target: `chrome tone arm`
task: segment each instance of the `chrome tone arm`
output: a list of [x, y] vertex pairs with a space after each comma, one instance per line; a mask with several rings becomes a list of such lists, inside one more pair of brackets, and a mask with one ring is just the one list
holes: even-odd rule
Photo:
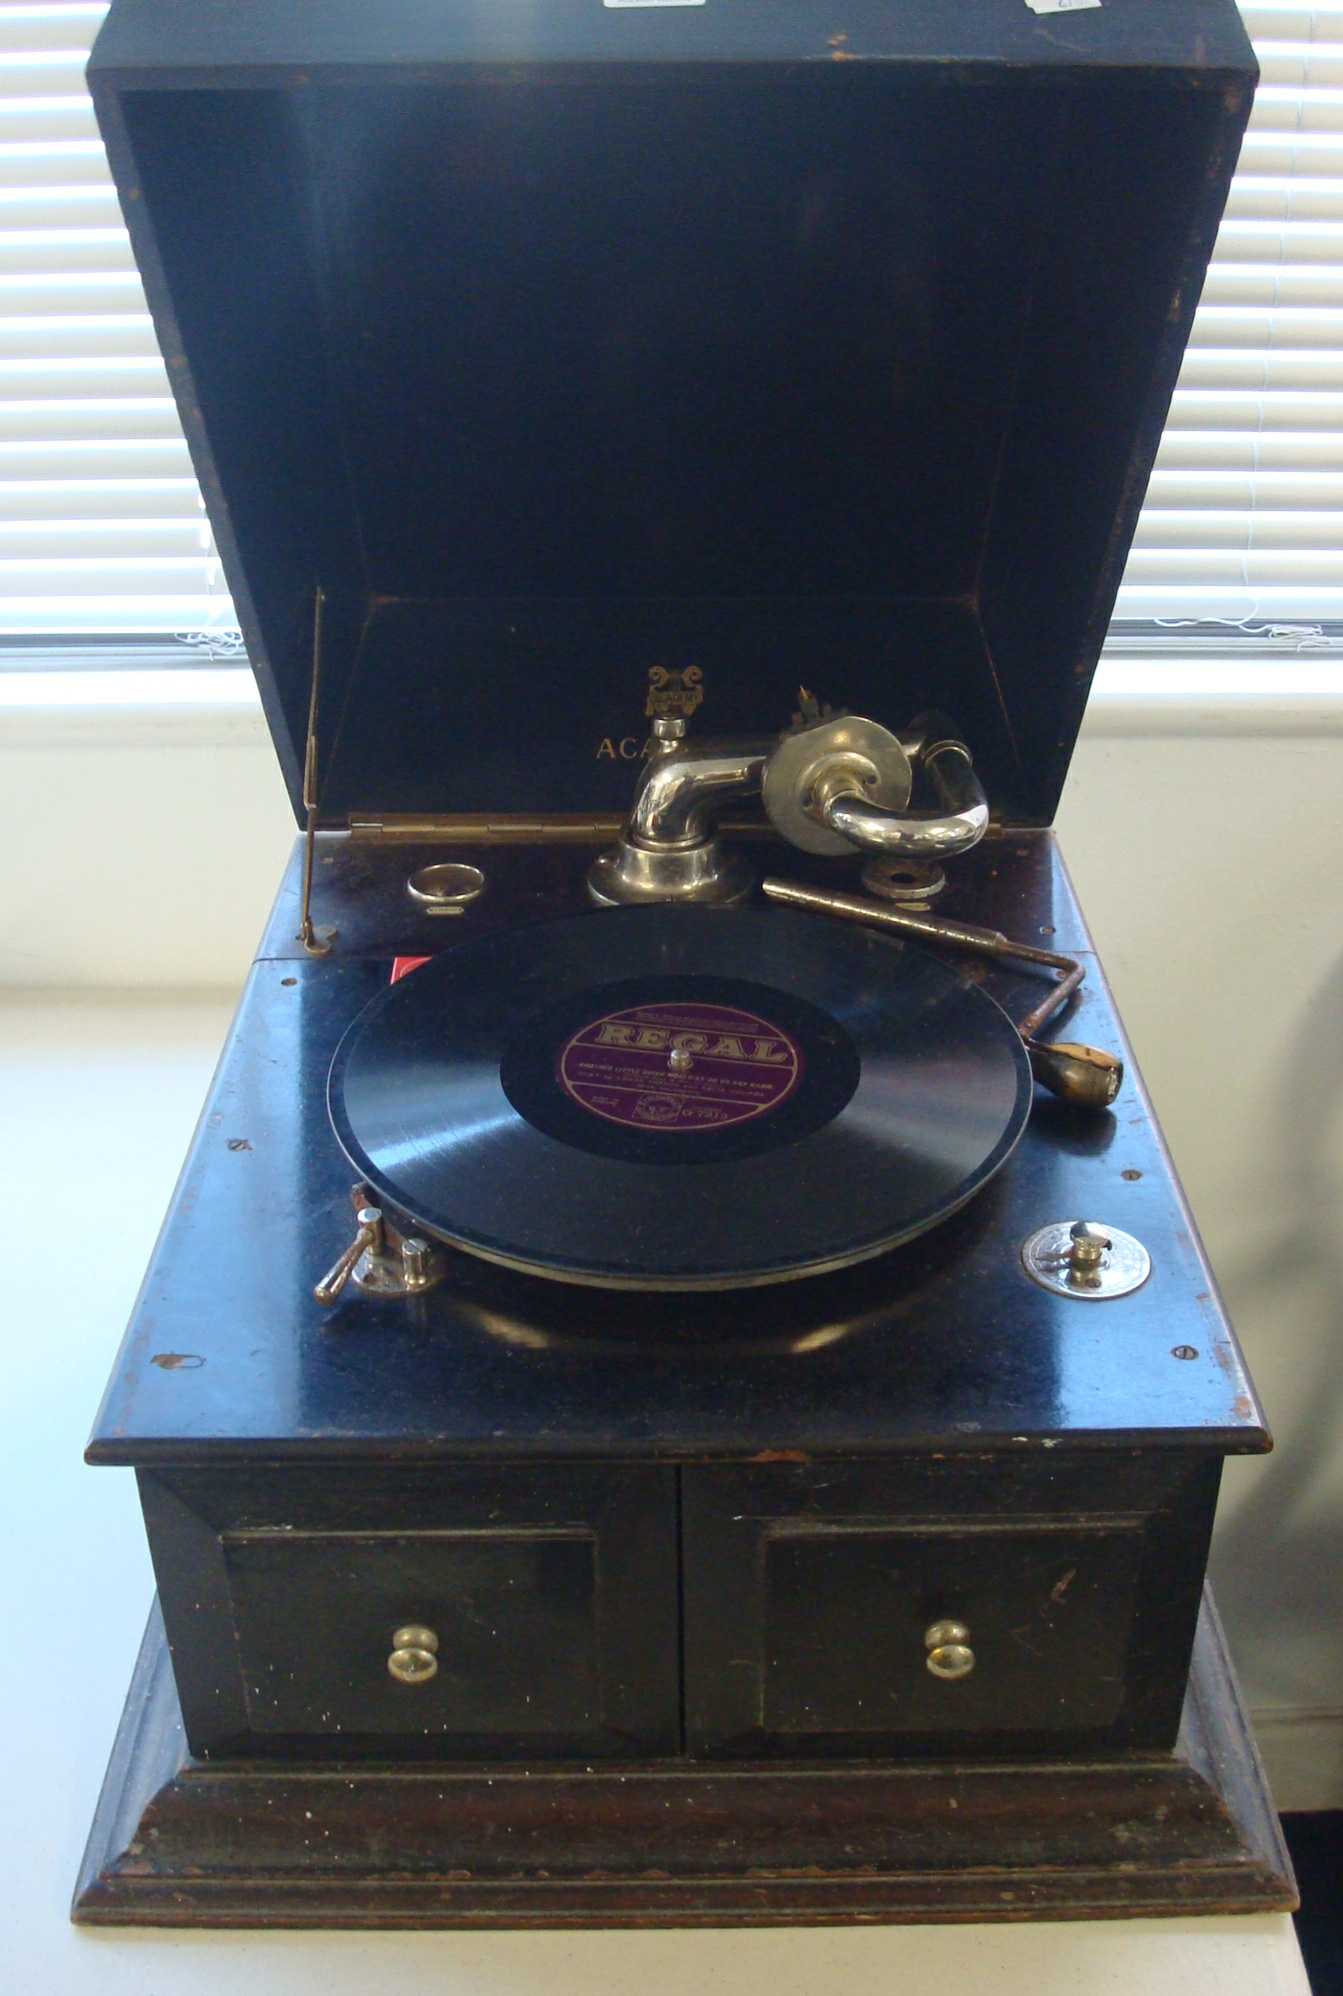
[[713, 816], [724, 799], [758, 790], [772, 739], [685, 743], [686, 721], [677, 717], [659, 717], [653, 723], [654, 749], [640, 779], [631, 815], [614, 847], [598, 855], [589, 872], [589, 895], [600, 905], [645, 904], [673, 900], [727, 906], [741, 901], [754, 885], [754, 874], [739, 856], [724, 849], [714, 831]]
[[946, 810], [946, 815], [931, 817], [893, 812], [867, 797], [862, 786], [842, 767], [821, 776], [812, 789], [812, 813], [850, 845], [864, 850], [911, 859], [940, 861], [970, 849], [983, 835], [989, 820], [989, 805], [972, 765], [968, 750], [958, 741], [948, 740], [923, 753], [920, 761], [930, 783]]
[[780, 736], [765, 765], [761, 788], [764, 807], [777, 832], [800, 850], [836, 856], [853, 850], [850, 840], [826, 823], [816, 805], [817, 793], [859, 797], [886, 815], [902, 813], [909, 802], [914, 773], [904, 742], [884, 728], [863, 717], [846, 714], [803, 717], [798, 724]]
[[628, 828], [628, 836], [635, 845], [658, 849], [679, 848], [699, 844], [711, 835], [713, 813], [725, 798], [757, 791], [773, 739], [732, 742], [697, 742], [686, 744], [673, 740], [651, 759], [641, 781]]
[[[965, 851], [982, 837], [990, 818], [987, 801], [954, 725], [938, 714], [925, 715], [901, 738], [863, 717], [823, 710], [805, 690], [793, 726], [778, 737], [702, 742], [687, 742], [684, 718], [663, 715], [654, 720], [652, 750], [638, 785], [631, 814], [614, 847], [598, 855], [588, 875], [589, 895], [602, 906], [682, 900], [729, 907], [744, 898], [753, 884], [752, 872], [736, 854], [723, 852], [713, 819], [726, 799], [759, 791], [773, 828], [800, 850], [836, 856], [855, 849], [911, 860], [938, 860]], [[915, 764], [925, 777], [942, 811], [908, 812]]]
[[[804, 850], [835, 855], [854, 849], [910, 860], [939, 861], [969, 849], [982, 837], [989, 820], [989, 807], [967, 751], [953, 724], [940, 714], [924, 715], [899, 737], [861, 716], [817, 714], [814, 707], [803, 723], [781, 736], [763, 771], [762, 796], [771, 822], [784, 837]], [[915, 770], [920, 770], [942, 811], [911, 811], [907, 809]]]

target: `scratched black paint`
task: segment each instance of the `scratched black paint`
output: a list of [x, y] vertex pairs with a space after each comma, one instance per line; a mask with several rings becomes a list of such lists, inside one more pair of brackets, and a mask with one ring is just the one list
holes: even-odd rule
[[[1266, 1447], [1263, 1423], [1133, 1069], [1112, 1114], [1089, 1118], [1042, 1097], [1016, 1151], [984, 1193], [932, 1235], [845, 1275], [705, 1296], [620, 1295], [520, 1277], [457, 1253], [441, 1287], [411, 1302], [376, 1302], [352, 1291], [324, 1312], [310, 1288], [350, 1233], [349, 1174], [325, 1113], [325, 1073], [341, 1033], [388, 980], [392, 952], [426, 940], [403, 884], [422, 856], [414, 847], [323, 846], [317, 912], [341, 931], [330, 958], [304, 962], [292, 948], [295, 872], [287, 878], [179, 1189], [89, 1447], [90, 1460], [137, 1464], [189, 1736], [197, 1752], [301, 1755], [381, 1755], [399, 1711], [398, 1754], [626, 1757], [687, 1749], [716, 1758], [1052, 1753], [1173, 1739], [1222, 1455]], [[1031, 937], [1048, 924], [1090, 967], [1067, 1034], [1122, 1047], [1120, 1028], [1049, 834], [986, 841], [947, 888], [947, 912]], [[465, 1558], [422, 1536], [417, 1518], [446, 1533], [495, 1531], [497, 1550], [467, 1561], [485, 1623], [505, 1630], [529, 1598], [534, 1642], [489, 1649], [419, 1707], [392, 1699], [377, 1652], [393, 1621], [447, 1617]], [[1029, 1282], [1017, 1250], [1036, 1225], [1073, 1215], [1112, 1220], [1145, 1241], [1155, 1268], [1145, 1288], [1112, 1304], [1071, 1303]], [[582, 909], [587, 849], [475, 848], [490, 889], [450, 933], [470, 936], [510, 922], [542, 891], [551, 910]], [[986, 1662], [958, 1707], [922, 1668], [921, 1619], [952, 1613], [978, 1630]], [[822, 1636], [890, 1594], [883, 1640], [835, 1668]], [[995, 970], [986, 986], [1012, 1011], [1033, 1003], [1039, 985]], [[526, 1677], [550, 1657], [570, 1693], [545, 1702]], [[1009, 1634], [1044, 1619], [1036, 1663], [1013, 1695], [1026, 1652]], [[294, 1545], [282, 1586], [265, 1549], [277, 1532]], [[585, 1536], [601, 1555], [548, 1551], [555, 1531]], [[247, 1153], [219, 1142], [219, 1118], [251, 1133]], [[624, 1685], [614, 1719], [591, 1688]], [[328, 1630], [310, 1656], [298, 1636], [302, 1623]], [[539, 1732], [517, 1722], [526, 1697], [536, 1695]], [[297, 1646], [275, 1687], [285, 1627]], [[685, 1698], [672, 1670], [681, 1628]]]

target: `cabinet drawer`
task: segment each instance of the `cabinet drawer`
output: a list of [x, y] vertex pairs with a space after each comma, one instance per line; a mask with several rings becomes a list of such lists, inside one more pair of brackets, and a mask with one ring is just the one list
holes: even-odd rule
[[[1040, 1734], [1112, 1726], [1125, 1694], [1124, 1668], [1142, 1548], [1141, 1525], [1115, 1521], [1089, 1528], [1011, 1525], [768, 1529], [762, 1540], [761, 1660], [762, 1726], [765, 1732], [799, 1736], [875, 1732], [909, 1735], [993, 1731], [1009, 1716], [1013, 1728]], [[950, 1623], [965, 1630], [961, 1651], [940, 1667], [964, 1674], [936, 1676], [928, 1667], [928, 1634]]]
[[[658, 1468], [510, 1468], [437, 1471], [144, 1472], [141, 1492], [191, 1751], [499, 1759], [675, 1752], [680, 1746], [675, 1472]], [[394, 1655], [396, 1633], [413, 1626], [430, 1632], [424, 1655]]]
[[[222, 1546], [236, 1625], [243, 1690], [252, 1729], [259, 1734], [326, 1733], [596, 1737], [602, 1727], [596, 1540], [591, 1530], [561, 1528], [548, 1531], [499, 1530], [412, 1535], [327, 1533], [226, 1535]], [[393, 1636], [406, 1625], [426, 1628], [436, 1646], [428, 1667], [395, 1650]]]
[[1170, 1744], [1178, 1724], [1216, 1485], [1216, 1466], [1144, 1463], [1127, 1476], [1107, 1463], [1099, 1483], [1087, 1472], [1006, 1457], [997, 1463], [940, 1461], [897, 1466], [686, 1470], [684, 1498], [686, 1743], [696, 1752], [835, 1756], [1075, 1751], [1089, 1744]]

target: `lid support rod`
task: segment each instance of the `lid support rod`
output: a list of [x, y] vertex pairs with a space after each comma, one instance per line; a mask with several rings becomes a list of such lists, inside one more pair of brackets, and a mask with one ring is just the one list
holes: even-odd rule
[[297, 938], [308, 955], [318, 957], [329, 955], [336, 930], [319, 939], [311, 918], [311, 901], [318, 808], [318, 749], [317, 728], [324, 592], [319, 582], [315, 592], [313, 627], [313, 645], [309, 708], [305, 749], [302, 799], [305, 813], [305, 842], [300, 923]]

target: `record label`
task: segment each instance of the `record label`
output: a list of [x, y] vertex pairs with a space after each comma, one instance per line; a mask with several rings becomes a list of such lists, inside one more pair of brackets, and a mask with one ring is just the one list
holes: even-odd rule
[[772, 1022], [753, 1013], [715, 1004], [668, 1003], [624, 1008], [586, 1024], [564, 1041], [556, 1065], [556, 1078], [565, 1095], [591, 1113], [627, 1127], [683, 1132], [721, 1129], [761, 1116], [780, 1106], [795, 1090], [802, 1071], [802, 1052], [793, 1038]]

